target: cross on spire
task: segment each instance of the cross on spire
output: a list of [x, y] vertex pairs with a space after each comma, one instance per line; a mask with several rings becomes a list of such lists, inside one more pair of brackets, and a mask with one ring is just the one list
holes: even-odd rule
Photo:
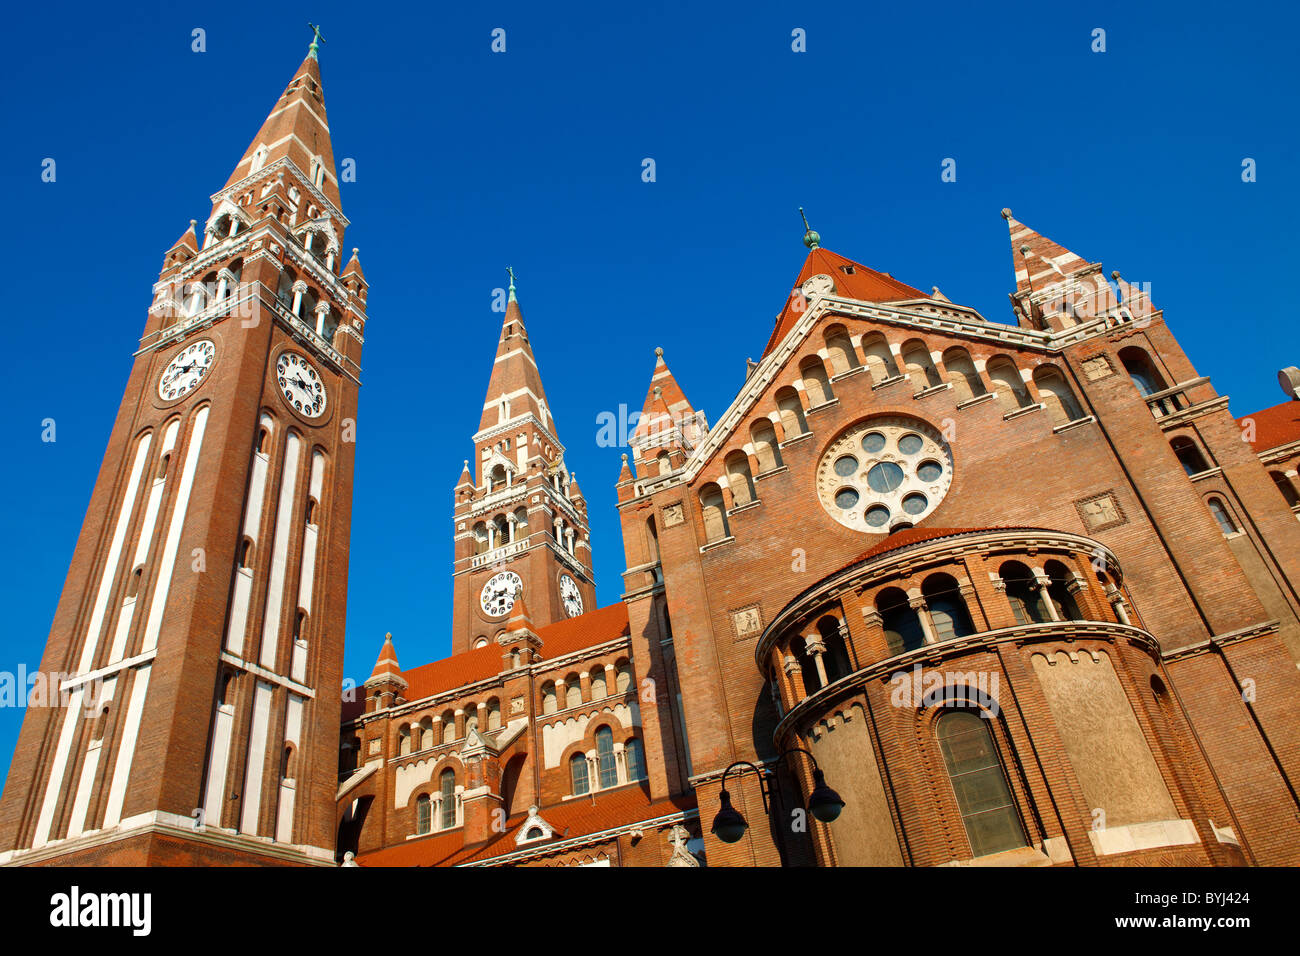
[[313, 58], [318, 58], [318, 45], [324, 42], [320, 27], [309, 22], [308, 25], [313, 32], [313, 40], [309, 47], [308, 55]]
[[515, 277], [512, 267], [507, 266], [507, 271], [510, 278], [510, 282], [508, 291], [509, 293], [508, 299], [512, 301], [516, 300]]

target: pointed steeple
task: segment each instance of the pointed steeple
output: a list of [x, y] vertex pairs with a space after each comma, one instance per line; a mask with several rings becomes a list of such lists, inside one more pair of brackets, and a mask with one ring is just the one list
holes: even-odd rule
[[[772, 333], [763, 353], [765, 358], [797, 323], [808, 307], [804, 284], [815, 277], [828, 276], [832, 283], [827, 287], [824, 279], [807, 290], [809, 294], [825, 289], [825, 293], [866, 302], [886, 302], [929, 298], [925, 293], [891, 277], [826, 249], [820, 245], [820, 237], [810, 229], [805, 237], [809, 252], [783, 308], [778, 316]], [[809, 235], [815, 240], [808, 242]]]
[[655, 348], [656, 362], [638, 423], [631, 441], [639, 475], [657, 474], [658, 465], [652, 466], [652, 460], [667, 452], [671, 466], [676, 468], [707, 433], [707, 423], [702, 415], [694, 409], [667, 365], [662, 348]]
[[1002, 215], [1008, 224], [1013, 257], [1013, 263], [1018, 293], [1036, 293], [1084, 269], [1091, 264], [1054, 241], [1044, 236], [1015, 219], [1009, 209], [1003, 208]]
[[358, 257], [359, 249], [355, 246], [352, 250], [352, 254], [341, 275], [344, 277], [354, 274], [364, 281], [366, 280]]
[[510, 287], [497, 350], [487, 389], [479, 428], [480, 432], [531, 412], [553, 436], [556, 429], [550, 417], [544, 389], [517, 298], [513, 271], [509, 269]]
[[394, 677], [401, 678], [401, 669], [396, 655], [391, 633], [386, 633], [385, 639], [368, 682], [378, 679], [386, 679]]
[[312, 180], [335, 207], [342, 210], [328, 122], [324, 105], [320, 66], [316, 53], [317, 46], [314, 40], [311, 48], [227, 181], [226, 188], [284, 157], [292, 161], [305, 176]]

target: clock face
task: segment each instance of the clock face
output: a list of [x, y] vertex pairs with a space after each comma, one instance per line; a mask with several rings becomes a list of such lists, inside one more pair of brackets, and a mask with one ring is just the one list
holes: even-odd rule
[[496, 617], [502, 616], [512, 611], [516, 595], [522, 588], [522, 581], [518, 574], [512, 571], [502, 571], [492, 576], [483, 586], [480, 596], [481, 609], [489, 616]]
[[819, 295], [831, 294], [835, 292], [835, 286], [833, 278], [829, 275], [820, 274], [808, 278], [801, 286], [801, 290], [805, 296], [809, 298]]
[[276, 364], [277, 382], [281, 395], [291, 407], [307, 418], [317, 418], [324, 414], [327, 401], [326, 389], [321, 376], [310, 362], [298, 353], [286, 351], [280, 354]]
[[159, 380], [158, 391], [160, 398], [169, 401], [178, 399], [197, 389], [209, 370], [215, 358], [215, 346], [211, 340], [203, 339], [192, 343], [175, 355], [163, 371]]
[[562, 574], [559, 580], [559, 593], [569, 617], [575, 617], [583, 613], [583, 604], [578, 587], [574, 579], [567, 574]]

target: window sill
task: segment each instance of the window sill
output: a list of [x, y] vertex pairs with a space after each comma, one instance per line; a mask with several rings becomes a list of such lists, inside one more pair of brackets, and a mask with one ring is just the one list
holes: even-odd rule
[[754, 481], [756, 482], [783, 473], [788, 472], [788, 466], [782, 465], [764, 472], [762, 472], [754, 476]]
[[974, 406], [996, 398], [995, 394], [991, 392], [987, 392], [967, 400], [957, 403], [956, 408], [960, 410]]
[[866, 366], [857, 366], [832, 376], [830, 379], [831, 382], [836, 382], [860, 373], [866, 370]]
[[914, 393], [913, 400], [919, 400], [929, 396], [943, 391], [952, 389], [952, 384], [947, 382], [936, 385], [930, 386]]
[[871, 389], [875, 390], [883, 388], [900, 382], [907, 381], [907, 376], [901, 375], [895, 375], [873, 384]]
[[1189, 476], [1189, 480], [1196, 482], [1209, 478], [1222, 475], [1222, 467], [1215, 467]]
[[729, 534], [727, 537], [711, 542], [707, 543], [699, 548], [699, 552], [703, 553], [709, 550], [731, 543], [735, 541], [735, 537]]
[[813, 434], [810, 430], [798, 434], [783, 441], [778, 444], [778, 448], [784, 449], [789, 446], [811, 438]]
[[1055, 426], [1052, 430], [1054, 434], [1059, 434], [1077, 427], [1097, 422], [1094, 416], [1084, 416], [1084, 417], [1070, 421], [1058, 426]]
[[746, 503], [735, 507], [726, 512], [728, 517], [732, 516], [736, 514], [759, 506], [763, 502], [758, 497]]
[[1035, 403], [1004, 414], [1003, 417], [1005, 421], [1009, 421], [1035, 411], [1045, 410], [1045, 406], [1041, 403]]
[[810, 416], [820, 411], [839, 405], [839, 398], [833, 398], [829, 400], [806, 410], [805, 417]]

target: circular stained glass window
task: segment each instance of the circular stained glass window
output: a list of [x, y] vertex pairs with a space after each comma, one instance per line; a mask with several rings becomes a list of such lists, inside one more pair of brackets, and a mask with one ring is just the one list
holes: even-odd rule
[[864, 436], [861, 443], [862, 448], [869, 453], [875, 453], [880, 451], [885, 447], [886, 439], [885, 435], [881, 432], [873, 431]]
[[903, 469], [897, 464], [893, 462], [880, 462], [868, 470], [867, 481], [871, 490], [880, 493], [892, 492], [900, 486], [904, 478]]
[[920, 523], [938, 507], [952, 481], [952, 453], [941, 432], [920, 419], [902, 415], [888, 415], [866, 420], [840, 434], [826, 450], [817, 470], [817, 488], [823, 506], [840, 524], [875, 535]]
[[898, 442], [898, 447], [900, 452], [905, 455], [913, 455], [920, 451], [924, 444], [924, 440], [919, 435], [913, 434], [906, 434], [901, 437]]

